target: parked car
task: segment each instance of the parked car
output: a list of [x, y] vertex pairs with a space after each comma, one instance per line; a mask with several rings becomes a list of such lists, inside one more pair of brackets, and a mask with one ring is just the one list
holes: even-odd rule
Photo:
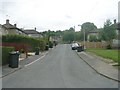
[[79, 46], [79, 44], [77, 43], [73, 43], [71, 46], [72, 50], [76, 50]]

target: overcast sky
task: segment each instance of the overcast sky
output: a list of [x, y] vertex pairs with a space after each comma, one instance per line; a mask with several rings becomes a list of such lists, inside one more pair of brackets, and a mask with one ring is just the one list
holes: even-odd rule
[[112, 19], [110, 20], [118, 19], [118, 3], [120, 0], [0, 0], [0, 24], [4, 24], [6, 20], [6, 19], [10, 19], [10, 23], [12, 24], [17, 23], [17, 26], [20, 28], [32, 28], [36, 27], [39, 32], [44, 31], [49, 29], [52, 30], [56, 31], [57, 30], [63, 30], [68, 29], [71, 27], [76, 26], [76, 31], [77, 31], [81, 28], [77, 25], [79, 24], [83, 24], [85, 22], [93, 22], [98, 28], [103, 27], [103, 25], [107, 18], [108, 19]]

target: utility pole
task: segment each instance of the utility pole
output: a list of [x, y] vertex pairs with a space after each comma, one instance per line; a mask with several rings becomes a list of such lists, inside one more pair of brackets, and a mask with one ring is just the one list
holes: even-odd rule
[[[84, 50], [85, 48], [85, 30], [83, 30], [84, 40]], [[77, 26], [81, 26], [83, 25], [79, 25]]]
[[74, 29], [75, 31], [75, 27], [74, 25]]
[[75, 40], [75, 25], [74, 27], [74, 42]]

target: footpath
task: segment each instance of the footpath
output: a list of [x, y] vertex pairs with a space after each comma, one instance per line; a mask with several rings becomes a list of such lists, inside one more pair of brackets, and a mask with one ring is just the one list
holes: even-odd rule
[[89, 53], [85, 52], [76, 52], [80, 58], [84, 61], [93, 69], [98, 73], [101, 75], [103, 75], [103, 76], [116, 81], [120, 82], [120, 80], [118, 76], [118, 70], [119, 72], [118, 68], [116, 68], [109, 64], [103, 61], [106, 61], [102, 59], [105, 59], [103, 58], [98, 57], [100, 56], [93, 55]]
[[31, 64], [37, 60], [38, 60], [42, 57], [46, 55], [53, 49], [55, 49], [53, 48], [51, 49], [48, 50], [50, 51], [45, 51], [41, 53], [41, 51], [39, 55], [37, 55], [29, 56], [29, 57], [19, 61], [19, 65], [18, 68], [13, 68], [9, 67], [9, 65], [2, 66], [1, 69], [2, 69], [1, 72], [2, 70], [2, 75], [0, 75], [0, 78], [2, 78], [17, 71], [25, 67], [30, 64]]

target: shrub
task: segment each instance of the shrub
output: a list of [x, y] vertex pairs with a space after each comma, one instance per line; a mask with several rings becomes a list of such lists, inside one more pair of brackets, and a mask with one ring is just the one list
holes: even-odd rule
[[49, 48], [53, 48], [53, 44], [50, 40], [49, 44]]
[[9, 52], [14, 51], [14, 47], [3, 47], [5, 46], [1, 47], [0, 48], [2, 48], [2, 62], [1, 60], [3, 66], [4, 65], [5, 65], [9, 63]]
[[112, 46], [110, 44], [105, 47], [108, 49], [112, 49]]
[[44, 39], [41, 39], [39, 40], [40, 44], [39, 42], [40, 51], [44, 51], [45, 50], [46, 42]]
[[35, 47], [40, 47], [41, 52], [42, 51], [46, 50], [45, 49], [46, 40], [44, 39], [37, 38], [33, 38], [28, 36], [18, 35], [3, 35], [2, 38], [2, 42], [6, 42], [15, 43], [24, 43], [30, 45], [29, 51], [35, 51]]
[[94, 35], [90, 35], [89, 40], [90, 42], [94, 42], [93, 41], [95, 42], [98, 41], [97, 37]]

